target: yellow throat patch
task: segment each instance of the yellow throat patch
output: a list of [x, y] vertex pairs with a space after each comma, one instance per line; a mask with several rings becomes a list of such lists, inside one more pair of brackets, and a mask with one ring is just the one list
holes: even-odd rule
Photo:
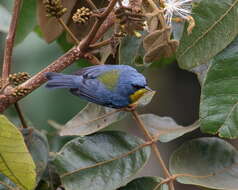
[[139, 100], [145, 93], [149, 91], [150, 90], [148, 90], [144, 88], [137, 90], [136, 92], [131, 95], [130, 94], [130, 98], [132, 102], [133, 103]]

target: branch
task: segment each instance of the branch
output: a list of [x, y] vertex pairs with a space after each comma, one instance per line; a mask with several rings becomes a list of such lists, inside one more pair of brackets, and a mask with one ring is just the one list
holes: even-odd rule
[[17, 112], [20, 120], [22, 124], [23, 129], [24, 128], [28, 128], [27, 123], [20, 108], [19, 104], [16, 102], [14, 105]]
[[89, 45], [94, 39], [95, 35], [104, 21], [113, 9], [117, 1], [118, 0], [111, 0], [108, 6], [104, 12], [100, 15], [98, 19], [93, 26], [90, 32], [83, 42], [81, 47], [81, 51], [83, 51], [83, 52], [87, 49]]
[[[8, 36], [7, 34], [5, 45], [4, 58], [2, 72], [2, 76], [3, 86], [7, 87], [9, 85], [8, 80], [7, 82], [11, 69], [12, 59], [12, 55], [13, 49], [16, 33], [17, 25], [21, 7], [22, 0], [15, 0], [14, 4], [13, 13], [10, 26], [9, 29]], [[20, 108], [19, 104], [16, 101], [15, 106], [16, 110], [18, 114], [20, 120], [22, 124], [23, 128], [27, 128], [27, 125], [23, 115]], [[2, 90], [4, 91], [4, 87]]]
[[[60, 72], [67, 67], [80, 58], [82, 58], [84, 54], [80, 51], [79, 46], [73, 48], [66, 53], [51, 64], [38, 73], [28, 80], [15, 88], [12, 88], [8, 87], [4, 92], [4, 94], [0, 95], [0, 112], [3, 112], [9, 105], [14, 103], [16, 102], [27, 95], [40, 86], [46, 81], [45, 74], [48, 72]], [[23, 95], [25, 96], [15, 96], [13, 95], [17, 88], [27, 89], [27, 92]]]
[[102, 24], [98, 30], [98, 31], [95, 36], [92, 42], [97, 42], [108, 30], [108, 29], [114, 25], [115, 21], [116, 18], [114, 13], [110, 13], [107, 18]]
[[[163, 29], [170, 27], [168, 26], [167, 26], [164, 16], [164, 12], [163, 8], [159, 7], [157, 7], [157, 6], [153, 0], [147, 0], [147, 1], [154, 10], [152, 14], [152, 16], [154, 12], [156, 16], [157, 14], [162, 28]], [[161, 3], [163, 7], [162, 1], [160, 1], [160, 5]]]
[[[134, 119], [139, 127], [140, 127], [143, 132], [145, 136], [148, 140], [154, 142], [151, 145], [152, 148], [155, 153], [156, 156], [163, 170], [164, 174], [166, 178], [171, 178], [171, 175], [166, 166], [162, 158], [159, 150], [154, 139], [150, 134], [144, 125], [142, 121], [139, 117], [138, 113], [134, 110], [131, 111], [131, 112], [134, 118]], [[174, 190], [174, 187], [173, 182], [172, 180], [169, 184], [170, 188], [170, 190]]]
[[96, 10], [97, 10], [97, 8], [93, 1], [91, 0], [86, 0], [86, 1], [89, 5], [91, 8], [91, 9]]
[[96, 43], [93, 44], [89, 46], [90, 48], [90, 49], [94, 50], [92, 49], [97, 49], [110, 44], [112, 39], [113, 38], [109, 38], [109, 39]]
[[3, 62], [2, 75], [3, 84], [6, 84], [7, 79], [9, 75], [11, 66], [12, 58], [12, 51], [13, 49], [16, 32], [16, 29], [18, 21], [18, 17], [20, 12], [21, 4], [21, 0], [15, 0], [14, 4], [13, 13], [10, 26], [9, 29], [8, 35], [7, 35], [5, 43], [4, 58]]
[[76, 43], [77, 44], [79, 45], [80, 42], [77, 38], [68, 27], [64, 22], [62, 18], [57, 18], [58, 22], [60, 23], [62, 27], [70, 36]]

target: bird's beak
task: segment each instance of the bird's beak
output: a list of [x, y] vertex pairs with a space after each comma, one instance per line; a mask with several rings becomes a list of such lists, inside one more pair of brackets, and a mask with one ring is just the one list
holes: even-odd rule
[[147, 86], [145, 86], [145, 89], [149, 91], [154, 91], [152, 89]]

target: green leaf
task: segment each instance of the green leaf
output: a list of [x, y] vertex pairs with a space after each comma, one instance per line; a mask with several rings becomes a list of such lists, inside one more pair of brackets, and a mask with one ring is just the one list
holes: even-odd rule
[[0, 172], [6, 176], [14, 182], [18, 186], [25, 190], [30, 190], [34, 189], [35, 185], [35, 180], [36, 176], [35, 169], [35, 165], [29, 152], [28, 151], [23, 138], [19, 130], [4, 116], [0, 114], [0, 168]]
[[202, 0], [193, 10], [192, 16], [194, 17], [196, 25], [193, 30], [192, 34], [189, 35], [185, 29], [181, 40], [180, 45], [177, 51], [177, 57], [179, 64], [181, 68], [189, 70], [197, 66], [208, 62], [214, 56], [222, 50], [229, 44], [234, 40], [238, 33], [238, 10], [238, 0]]
[[139, 38], [138, 38], [134, 36], [127, 36], [122, 39], [122, 40], [119, 47], [119, 64], [123, 65], [140, 66], [149, 66], [149, 63], [145, 63], [144, 64], [143, 59], [145, 52], [145, 51], [143, 47], [143, 37]]
[[[143, 177], [135, 179], [129, 183], [125, 186], [118, 189], [119, 190], [155, 190], [155, 188], [162, 180], [162, 178], [156, 177]], [[168, 190], [168, 188], [167, 184], [163, 184], [161, 187], [156, 189], [157, 190]]]
[[44, 172], [46, 168], [48, 163], [49, 153], [49, 147], [47, 138], [41, 133], [37, 130], [33, 128], [23, 128], [21, 131], [24, 137], [26, 145], [27, 145], [29, 151], [33, 158], [34, 162], [36, 166], [37, 179], [37, 183], [39, 182], [42, 177]]
[[7, 33], [8, 31], [8, 29], [10, 24], [11, 18], [11, 14], [9, 12], [4, 6], [0, 5], [0, 19], [1, 17], [0, 22], [0, 32], [4, 32]]
[[238, 64], [238, 37], [228, 48], [216, 56], [214, 58], [211, 62], [204, 83], [202, 87], [201, 95], [200, 112], [201, 128], [203, 132], [214, 134], [218, 133], [220, 137], [233, 138], [238, 138], [238, 121], [237, 117], [238, 111], [238, 87], [238, 79], [237, 75], [238, 71], [237, 62]]
[[185, 143], [174, 152], [170, 160], [170, 170], [172, 174], [184, 174], [187, 176], [177, 178], [177, 181], [184, 184], [191, 184], [205, 187], [215, 189], [228, 190], [237, 190], [238, 184], [238, 153], [236, 149], [231, 145], [225, 141], [221, 139], [213, 137], [214, 138], [201, 138], [195, 139]]
[[68, 42], [66, 38], [66, 32], [64, 32], [57, 38], [57, 42], [63, 51], [66, 52], [74, 46], [74, 44]]
[[168, 117], [162, 117], [152, 114], [144, 114], [139, 116], [142, 120], [145, 126], [153, 137], [158, 140], [162, 142], [168, 142], [173, 140], [185, 134], [193, 131], [199, 127], [199, 125], [197, 122], [190, 126], [184, 127], [177, 124], [172, 118]]
[[156, 91], [149, 91], [145, 93], [137, 100], [137, 105], [140, 106], [145, 106], [149, 104], [152, 100], [154, 96], [156, 93]]
[[36, 0], [23, 0], [23, 2], [19, 17], [19, 21], [18, 21], [16, 37], [15, 44], [19, 44], [20, 43], [26, 38], [29, 33], [33, 31], [33, 30], [36, 25]]
[[200, 84], [202, 87], [204, 79], [206, 76], [209, 65], [209, 61], [208, 63], [204, 64], [198, 66], [193, 68], [194, 69], [191, 69], [192, 72], [196, 74]]
[[62, 185], [59, 174], [57, 172], [55, 167], [52, 163], [53, 159], [54, 161], [55, 153], [51, 153], [47, 167], [43, 176], [36, 189], [37, 190], [55, 190], [60, 186]]
[[88, 105], [75, 116], [70, 120], [67, 122], [63, 128], [60, 133], [61, 136], [72, 135], [84, 136], [87, 135], [94, 133], [108, 126], [113, 123], [118, 121], [125, 117], [128, 114], [125, 112], [118, 112], [118, 110], [98, 105], [93, 103], [89, 103]]
[[64, 187], [68, 190], [82, 189], [93, 190], [110, 190], [115, 189], [127, 183], [131, 178], [134, 175], [144, 166], [150, 155], [150, 147], [146, 146], [145, 145], [142, 139], [127, 134], [123, 132], [110, 131], [112, 132], [107, 132], [99, 133], [81, 138], [81, 137], [75, 139], [66, 144], [57, 155], [54, 163], [60, 175]]

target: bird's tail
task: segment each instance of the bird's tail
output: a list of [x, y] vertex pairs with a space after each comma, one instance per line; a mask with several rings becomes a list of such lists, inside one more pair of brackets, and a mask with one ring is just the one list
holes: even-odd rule
[[47, 85], [46, 83], [46, 88], [77, 88], [77, 84], [75, 80], [77, 76], [71, 75], [66, 75], [59, 73], [52, 72], [48, 72], [47, 74], [46, 72], [46, 77], [48, 80]]

